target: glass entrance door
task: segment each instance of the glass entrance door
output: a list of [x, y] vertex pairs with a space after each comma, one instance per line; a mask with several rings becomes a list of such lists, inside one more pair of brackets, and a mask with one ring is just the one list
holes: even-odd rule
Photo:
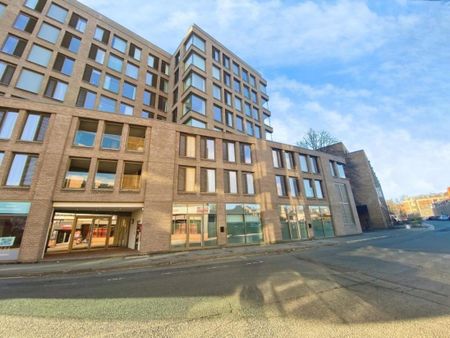
[[189, 215], [188, 220], [188, 247], [201, 247], [202, 245], [202, 226], [203, 228], [202, 216], [196, 215]]
[[109, 217], [107, 218], [94, 218], [92, 223], [90, 244], [89, 248], [101, 248], [106, 247], [107, 243], [108, 236], [108, 230], [111, 222], [111, 218]]

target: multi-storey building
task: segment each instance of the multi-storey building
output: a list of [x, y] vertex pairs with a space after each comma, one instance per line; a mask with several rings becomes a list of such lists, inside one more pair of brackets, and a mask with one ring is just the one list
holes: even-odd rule
[[100, 14], [73, 0], [0, 0], [0, 260], [37, 261], [56, 253], [71, 253], [84, 250], [108, 250], [119, 247], [146, 253], [230, 245], [244, 245], [328, 237], [360, 233], [361, 229], [349, 180], [344, 175], [345, 157], [272, 142], [266, 82], [259, 73], [198, 27], [194, 25], [173, 55], [161, 49]]

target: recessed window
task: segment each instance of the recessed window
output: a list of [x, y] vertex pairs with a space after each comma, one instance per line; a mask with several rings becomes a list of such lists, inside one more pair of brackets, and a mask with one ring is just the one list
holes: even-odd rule
[[124, 115], [131, 116], [134, 114], [134, 107], [125, 103], [121, 102], [120, 107], [120, 113]]
[[50, 117], [49, 115], [43, 114], [33, 113], [29, 113], [23, 130], [21, 136], [20, 140], [24, 141], [35, 142], [41, 142], [44, 140], [46, 132], [48, 128]]
[[223, 122], [223, 119], [222, 108], [216, 105], [213, 105], [213, 110], [214, 120], [218, 122]]
[[223, 66], [228, 69], [230, 68], [230, 58], [227, 56], [225, 55], [224, 54], [222, 59], [223, 61]]
[[169, 76], [169, 64], [163, 61], [161, 61], [161, 72], [168, 76]]
[[261, 128], [259, 126], [255, 126], [254, 129], [255, 137], [259, 139], [260, 137], [261, 139]]
[[224, 96], [226, 105], [227, 105], [231, 107], [232, 105], [232, 96], [230, 92], [229, 94], [229, 92], [225, 90], [224, 92]]
[[236, 162], [236, 155], [235, 142], [231, 141], [223, 141], [223, 160], [227, 162]]
[[38, 36], [40, 38], [53, 44], [55, 44], [57, 41], [59, 37], [60, 29], [44, 22], [43, 22], [39, 31]]
[[110, 112], [114, 113], [116, 110], [116, 100], [110, 98], [102, 95], [100, 98], [98, 108], [98, 110], [106, 112]]
[[156, 87], [157, 80], [157, 76], [150, 72], [147, 72], [146, 75], [146, 85], [153, 87]]
[[221, 79], [221, 72], [220, 68], [217, 67], [213, 65], [212, 68], [212, 72], [213, 78], [214, 78], [220, 81]]
[[139, 73], [139, 67], [136, 66], [136, 65], [129, 63], [127, 63], [125, 73], [128, 76], [134, 79], [138, 79]]
[[243, 122], [243, 118], [239, 116], [236, 116], [236, 129], [241, 132], [245, 131], [244, 130]]
[[250, 85], [254, 88], [256, 88], [256, 80], [254, 76], [252, 75], [250, 75]]
[[231, 194], [237, 194], [238, 192], [237, 176], [237, 172], [235, 171], [228, 170], [224, 170], [224, 193]]
[[224, 71], [223, 73], [224, 77], [224, 83], [227, 87], [231, 87], [231, 77], [228, 73]]
[[233, 63], [233, 71], [234, 75], [239, 76], [240, 74], [240, 69], [238, 64], [234, 62]]
[[269, 109], [268, 100], [266, 99], [267, 98], [261, 97], [261, 105], [264, 107], [262, 108]]
[[252, 157], [251, 146], [252, 145], [248, 144], [241, 143], [240, 146], [241, 159], [241, 163], [248, 164], [252, 164]]
[[267, 90], [266, 85], [261, 82], [260, 83], [260, 91], [264, 94], [268, 93], [267, 92]]
[[244, 102], [244, 109], [245, 115], [250, 116], [248, 117], [252, 117], [252, 108], [250, 104], [246, 102]]
[[317, 173], [319, 172], [318, 161], [317, 157], [313, 156], [309, 156], [310, 164], [310, 169], [312, 173]]
[[194, 118], [190, 118], [183, 124], [194, 127], [199, 128], [205, 129], [206, 127], [206, 123]]
[[98, 121], [92, 120], [79, 120], [79, 124], [76, 132], [73, 144], [76, 146], [87, 147], [93, 147], [95, 142], [96, 135], [98, 127]]
[[283, 168], [282, 153], [282, 151], [278, 149], [272, 149], [272, 153], [273, 165], [275, 168]]
[[16, 123], [18, 117], [18, 113], [17, 112], [5, 111], [1, 111], [0, 109], [0, 139], [10, 139]]
[[289, 177], [289, 183], [290, 195], [293, 197], [298, 197], [299, 195], [299, 186], [298, 181], [296, 177]]
[[141, 183], [142, 167], [142, 163], [129, 162], [125, 162], [124, 164], [124, 168], [122, 180], [121, 189], [128, 190], [139, 190], [140, 188]]
[[106, 51], [100, 48], [95, 45], [91, 45], [91, 47], [89, 53], [89, 58], [96, 61], [96, 62], [100, 64], [104, 64], [105, 60]]
[[96, 93], [92, 91], [88, 90], [84, 88], [80, 88], [79, 94], [77, 99], [76, 106], [88, 109], [94, 109], [95, 107], [96, 97]]
[[116, 77], [106, 73], [104, 81], [103, 88], [117, 94], [118, 92], [119, 94], [120, 84], [120, 79]]
[[243, 93], [245, 97], [245, 98], [250, 99], [250, 90], [248, 86], [244, 85], [243, 86]]
[[159, 59], [155, 56], [151, 55], [149, 55], [147, 59], [147, 65], [152, 68], [158, 70]]
[[97, 26], [94, 35], [94, 39], [101, 42], [105, 44], [108, 44], [110, 35], [110, 31], [107, 30], [101, 27]]
[[[158, 98], [158, 109], [161, 111], [166, 112], [168, 111], [168, 107], [167, 103], [168, 101], [166, 97], [160, 96]], [[158, 116], [158, 117], [160, 120], [165, 120], [165, 118], [163, 119], [162, 116]]]
[[303, 179], [304, 188], [305, 192], [305, 196], [308, 198], [314, 198], [314, 192], [312, 184], [312, 180], [308, 179]]
[[228, 127], [233, 127], [233, 113], [232, 113], [228, 111], [226, 111], [226, 123]]
[[184, 69], [186, 70], [190, 65], [193, 65], [198, 68], [204, 71], [205, 71], [205, 59], [197, 54], [193, 52], [191, 52], [185, 60], [185, 65]]
[[129, 56], [130, 56], [136, 60], [140, 61], [141, 57], [142, 51], [140, 48], [135, 45], [131, 43], [130, 46], [129, 52]]
[[196, 156], [196, 137], [194, 136], [182, 134], [180, 136], [180, 140], [179, 155], [183, 157], [195, 158]]
[[118, 72], [122, 72], [123, 63], [123, 59], [119, 57], [114, 55], [115, 54], [110, 54], [108, 62], [108, 67]]
[[69, 158], [69, 166], [65, 176], [63, 188], [67, 189], [85, 189], [87, 181], [90, 167], [91, 159], [85, 158]]
[[246, 71], [248, 70], [242, 69], [242, 77], [243, 81], [247, 82], [247, 84], [249, 80], [248, 76], [248, 72]]
[[178, 172], [178, 191], [181, 192], [195, 192], [196, 190], [196, 168], [194, 167], [179, 167]]
[[64, 23], [66, 19], [68, 14], [68, 10], [62, 7], [57, 5], [54, 3], [52, 3], [47, 13], [47, 16], [52, 18], [59, 22]]
[[251, 91], [251, 98], [253, 103], [258, 104], [257, 93], [255, 91]]
[[215, 160], [215, 143], [214, 139], [203, 137], [201, 139], [200, 149], [201, 157], [203, 159], [211, 160]]
[[[2, 151], [0, 151], [0, 168], [3, 163], [4, 156], [4, 152]], [[0, 6], [0, 18], [2, 13], [1, 12], [1, 3]]]
[[336, 165], [338, 177], [342, 178], [346, 178], [345, 169], [343, 168], [345, 168], [344, 164], [340, 163], [336, 163]]
[[113, 37], [112, 43], [112, 47], [117, 50], [123, 53], [125, 53], [127, 48], [127, 41], [115, 35]]
[[220, 101], [221, 99], [221, 87], [217, 86], [218, 85], [213, 84], [213, 97], [216, 99]]
[[31, 49], [27, 59], [29, 61], [42, 66], [47, 67], [52, 56], [52, 51], [46, 48], [34, 44]]
[[213, 47], [212, 48], [212, 54], [213, 60], [219, 63], [220, 63], [220, 52], [217, 48]]
[[124, 82], [122, 92], [122, 96], [132, 100], [135, 100], [136, 96], [136, 90], [137, 90], [136, 86], [130, 83], [126, 82]]
[[143, 96], [143, 104], [151, 107], [155, 107], [155, 94], [149, 91], [144, 91]]
[[286, 181], [284, 176], [280, 176], [278, 175], [274, 177], [276, 178], [276, 184], [277, 192], [278, 196], [283, 196], [281, 197], [287, 196], [286, 185]]
[[240, 113], [242, 110], [242, 100], [239, 98], [235, 97], [234, 99], [234, 103], [235, 109], [239, 111]]
[[50, 78], [45, 92], [44, 95], [47, 97], [60, 101], [64, 101], [65, 95], [67, 90], [68, 84], [54, 78]]
[[247, 195], [254, 195], [255, 193], [254, 182], [254, 178], [253, 173], [242, 173], [243, 187], [243, 193]]
[[89, 65], [86, 65], [85, 70], [83, 76], [83, 80], [95, 86], [98, 86], [100, 83], [101, 71]]
[[306, 155], [299, 154], [299, 159], [301, 171], [307, 173], [309, 171], [308, 168], [307, 159]]
[[196, 112], [203, 115], [206, 115], [206, 100], [194, 94], [190, 94], [183, 104], [183, 115], [191, 111]]
[[[252, 110], [253, 112], [253, 117], [254, 119], [259, 121], [260, 117], [259, 119], [259, 110], [255, 107], [254, 106]], [[269, 127], [270, 125], [270, 116], [268, 116], [269, 120]]]
[[13, 158], [6, 182], [6, 186], [26, 187], [30, 187], [32, 182], [38, 158], [38, 156], [33, 154], [21, 154], [15, 153]]
[[142, 111], [141, 113], [141, 117], [144, 118], [151, 119], [149, 118], [154, 118], [154, 113], [146, 111]]
[[81, 39], [78, 37], [68, 32], [66, 32], [62, 41], [61, 46], [76, 54], [77, 53], [78, 53], [81, 43]]
[[23, 39], [16, 36], [10, 35], [8, 35], [3, 45], [2, 50], [4, 53], [18, 57], [21, 57], [25, 48], [27, 41]]
[[195, 34], [191, 34], [191, 35], [188, 39], [185, 44], [185, 48], [186, 52], [193, 44], [195, 46], [204, 52], [205, 50], [205, 41], [199, 37]]
[[0, 61], [0, 84], [7, 85], [9, 85], [14, 74], [16, 67], [16, 66], [11, 64]]
[[216, 170], [214, 169], [205, 168], [201, 168], [200, 173], [200, 192], [209, 193], [215, 193], [216, 191]]
[[83, 33], [85, 32], [87, 24], [87, 19], [84, 18], [75, 13], [73, 13], [69, 22], [69, 26], [70, 26], [80, 32]]
[[129, 133], [127, 143], [127, 150], [132, 151], [142, 152], [144, 151], [145, 143], [145, 137], [146, 129], [145, 127], [131, 126], [129, 128]]
[[186, 90], [191, 86], [192, 86], [204, 92], [205, 92], [205, 84], [206, 82], [204, 78], [194, 72], [191, 72], [186, 78], [184, 81], [184, 90]]
[[320, 180], [314, 180], [314, 181], [316, 196], [319, 199], [323, 199], [324, 197], [322, 189], [322, 185]]
[[43, 9], [46, 3], [46, 0], [26, 0], [24, 6], [28, 7], [29, 8], [38, 12], [42, 12]]
[[33, 93], [39, 93], [44, 77], [44, 75], [35, 72], [27, 69], [22, 69], [21, 74], [20, 72], [19, 78], [16, 85], [16, 88], [22, 89]]
[[108, 123], [106, 123], [102, 140], [101, 147], [102, 149], [119, 150], [120, 148], [121, 143], [122, 127], [124, 127], [120, 124]]
[[35, 27], [37, 22], [36, 18], [24, 13], [20, 12], [16, 19], [16, 20], [14, 24], [14, 28], [25, 32], [32, 33]]
[[116, 173], [117, 169], [117, 161], [113, 161], [99, 160], [97, 166], [97, 171], [95, 176], [94, 189], [101, 189], [110, 190], [114, 189]]
[[284, 152], [285, 158], [286, 167], [289, 171], [290, 170], [294, 169], [295, 165], [294, 158], [294, 154], [291, 152], [286, 151], [285, 154]]
[[168, 93], [168, 86], [169, 84], [167, 80], [162, 78], [160, 78], [160, 84], [159, 89], [165, 93]]
[[75, 61], [74, 59], [64, 55], [65, 54], [58, 53], [54, 64], [53, 69], [60, 72], [61, 73], [69, 76], [72, 75], [74, 65]]

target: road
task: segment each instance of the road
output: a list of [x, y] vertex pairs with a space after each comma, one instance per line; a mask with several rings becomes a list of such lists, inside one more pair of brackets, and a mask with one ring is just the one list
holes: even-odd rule
[[228, 261], [154, 269], [145, 268], [133, 270], [67, 276], [0, 280], [0, 337], [7, 337], [117, 337], [296, 337], [300, 336], [323, 337], [365, 336], [386, 337], [428, 336], [450, 337], [450, 222], [436, 222], [436, 229], [393, 230], [371, 239], [349, 237], [342, 245], [320, 247], [298, 252], [236, 258]]

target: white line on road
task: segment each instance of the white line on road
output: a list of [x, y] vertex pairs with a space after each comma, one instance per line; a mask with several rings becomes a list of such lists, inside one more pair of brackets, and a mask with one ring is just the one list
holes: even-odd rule
[[347, 244], [354, 243], [362, 242], [367, 241], [378, 239], [386, 238], [389, 236], [385, 235], [383, 236], [373, 237], [369, 238], [361, 239], [346, 241]]
[[250, 262], [246, 263], [246, 265], [250, 265], [261, 264], [265, 262], [263, 261], [252, 261], [254, 262]]

